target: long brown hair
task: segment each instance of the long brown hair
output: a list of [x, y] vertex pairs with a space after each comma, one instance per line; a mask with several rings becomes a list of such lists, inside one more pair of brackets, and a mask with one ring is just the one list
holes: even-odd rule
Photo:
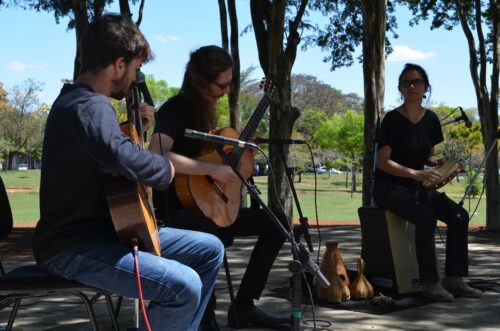
[[187, 64], [183, 82], [180, 93], [187, 99], [190, 105], [190, 111], [196, 124], [194, 129], [205, 132], [215, 128], [217, 121], [217, 116], [215, 106], [215, 101], [209, 97], [210, 85], [215, 82], [221, 73], [231, 68], [233, 64], [231, 56], [223, 49], [217, 46], [212, 45], [202, 47], [191, 53], [189, 62]]

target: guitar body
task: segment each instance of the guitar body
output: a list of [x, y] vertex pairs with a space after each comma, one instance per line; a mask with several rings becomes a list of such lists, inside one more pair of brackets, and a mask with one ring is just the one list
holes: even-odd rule
[[[131, 245], [136, 238], [140, 251], [146, 251], [159, 256], [161, 255], [159, 236], [157, 230], [157, 225], [150, 199], [151, 195], [151, 190], [142, 184], [131, 181], [122, 176], [108, 176], [106, 183], [107, 200], [113, 224], [116, 232], [121, 243], [127, 245]], [[122, 131], [136, 143], [141, 141], [133, 124], [127, 123], [120, 126]]]
[[[234, 223], [241, 207], [241, 191], [243, 183], [239, 181], [229, 184], [219, 183], [207, 176], [176, 174], [175, 179], [175, 187], [177, 195], [182, 206], [189, 209], [200, 212], [210, 219], [220, 227], [226, 227]], [[204, 151], [196, 160], [220, 164], [225, 164], [223, 156], [233, 151], [233, 146], [225, 145], [220, 149], [212, 148]], [[242, 176], [246, 179], [252, 175], [254, 164], [254, 160], [253, 153], [249, 150], [244, 150], [242, 153], [238, 163], [238, 170]], [[237, 139], [241, 136], [232, 128], [223, 128], [214, 133], [227, 138]]]
[[[241, 191], [243, 183], [239, 181], [229, 184], [218, 183], [209, 176], [175, 174], [175, 189], [180, 202], [183, 207], [202, 213], [220, 227], [227, 227], [234, 223], [241, 207]], [[245, 180], [253, 174], [254, 160], [252, 151], [238, 147], [227, 145], [219, 145], [203, 151], [197, 160], [227, 165], [237, 170]], [[217, 129], [209, 133], [225, 137], [248, 141], [256, 129], [271, 102], [276, 89], [271, 80], [265, 83], [264, 95], [241, 134], [230, 128]]]

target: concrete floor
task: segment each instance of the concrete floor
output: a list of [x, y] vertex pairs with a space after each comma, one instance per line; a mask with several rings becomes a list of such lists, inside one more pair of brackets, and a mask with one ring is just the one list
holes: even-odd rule
[[[368, 310], [357, 311], [341, 308], [349, 305], [329, 306], [315, 306], [315, 314], [318, 330], [351, 330], [355, 331], [374, 330], [474, 330], [487, 331], [500, 330], [500, 235], [486, 234], [477, 229], [470, 231], [469, 244], [470, 282], [477, 285], [487, 285], [487, 290], [480, 299], [470, 299], [460, 298], [451, 303], [428, 303], [406, 309], [397, 310], [383, 314]], [[24, 300], [15, 323], [16, 330], [82, 331], [92, 330], [85, 311], [76, 298], [59, 297]], [[262, 297], [256, 304], [265, 311], [275, 316], [289, 316], [291, 309], [290, 302], [274, 295], [276, 288], [288, 287], [290, 274], [287, 268], [288, 263], [291, 259], [290, 244], [285, 244], [274, 266]], [[348, 269], [355, 269], [361, 250], [361, 232], [359, 226], [353, 225], [321, 227], [322, 242], [333, 240], [338, 241], [344, 261]], [[235, 291], [244, 272], [255, 238], [236, 239], [234, 245], [227, 250]], [[226, 327], [226, 316], [229, 300], [224, 272], [220, 272], [216, 287], [218, 302], [216, 313], [221, 330], [231, 330]], [[3, 254], [2, 258], [6, 270], [18, 265], [33, 261], [28, 249], [18, 254]], [[119, 318], [120, 326], [123, 331], [133, 323], [133, 301], [126, 299], [123, 304]], [[104, 300], [100, 299], [94, 306], [101, 330], [112, 330]], [[313, 318], [311, 305], [302, 305], [304, 320], [309, 321]], [[11, 308], [5, 308], [0, 313], [0, 331], [7, 320]], [[437, 236], [437, 253], [443, 262], [444, 247]], [[311, 229], [314, 245], [318, 245], [318, 236], [315, 229]], [[311, 330], [312, 326], [301, 328]]]

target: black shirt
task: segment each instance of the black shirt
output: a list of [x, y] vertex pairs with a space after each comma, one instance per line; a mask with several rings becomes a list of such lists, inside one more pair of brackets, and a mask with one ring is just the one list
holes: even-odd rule
[[66, 84], [52, 106], [47, 120], [43, 146], [40, 192], [40, 220], [37, 225], [33, 239], [33, 247], [36, 260], [40, 263], [79, 242], [103, 233], [115, 237], [104, 190], [104, 176], [109, 175], [122, 175], [133, 181], [140, 182], [164, 191], [168, 187], [171, 176], [170, 164], [165, 158], [143, 149], [122, 133], [119, 127], [114, 109], [106, 96], [94, 92], [89, 86], [81, 84]]
[[[388, 144], [391, 148], [391, 152], [390, 159], [405, 167], [419, 170], [423, 169], [433, 147], [444, 140], [439, 119], [435, 113], [427, 109], [421, 120], [417, 123], [413, 123], [402, 114], [395, 110], [388, 112], [383, 119], [380, 130], [378, 147], [380, 149]], [[413, 187], [418, 186], [418, 182], [410, 178], [405, 178], [391, 175], [377, 168], [375, 174], [375, 180], [380, 179], [388, 179], [395, 183]]]
[[[157, 113], [154, 132], [169, 135], [174, 141], [171, 151], [178, 154], [186, 156], [191, 158], [195, 158], [200, 155], [203, 149], [203, 142], [199, 140], [185, 137], [184, 135], [185, 129], [195, 129], [195, 125], [188, 101], [180, 94], [171, 98], [161, 106]], [[165, 195], [165, 192], [154, 191], [153, 198], [157, 218], [168, 223], [169, 216], [173, 215], [178, 211], [183, 208], [178, 200], [174, 185], [171, 185]]]

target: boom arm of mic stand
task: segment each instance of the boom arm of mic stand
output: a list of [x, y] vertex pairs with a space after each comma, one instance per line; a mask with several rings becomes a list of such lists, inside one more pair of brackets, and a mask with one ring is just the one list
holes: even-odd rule
[[326, 278], [321, 272], [317, 264], [313, 262], [310, 258], [310, 254], [307, 250], [303, 244], [295, 242], [293, 236], [288, 232], [268, 206], [263, 202], [259, 195], [255, 190], [255, 188], [251, 186], [239, 172], [238, 170], [233, 168], [234, 173], [238, 176], [241, 181], [246, 187], [251, 196], [257, 201], [274, 224], [291, 244], [293, 250], [303, 266], [307, 267], [311, 272], [318, 280], [324, 288], [328, 288], [330, 285], [329, 281]]

